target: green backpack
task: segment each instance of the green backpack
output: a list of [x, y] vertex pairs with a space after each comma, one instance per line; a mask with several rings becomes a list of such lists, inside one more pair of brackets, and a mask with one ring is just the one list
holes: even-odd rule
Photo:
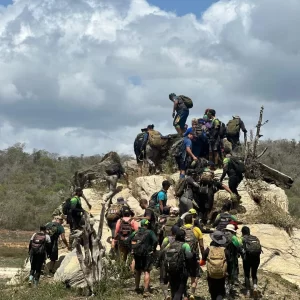
[[58, 237], [59, 236], [58, 229], [58, 224], [53, 222], [51, 222], [46, 224], [46, 228], [47, 232], [51, 239], [52, 240]]
[[235, 136], [235, 135], [239, 134], [240, 130], [240, 120], [239, 118], [235, 118], [231, 120], [230, 120], [227, 125], [227, 135], [231, 136]]
[[167, 237], [172, 235], [172, 227], [178, 223], [179, 217], [177, 216], [168, 216], [167, 220], [163, 228], [163, 233], [164, 237]]
[[184, 103], [185, 105], [188, 109], [193, 108], [193, 103], [192, 99], [186, 96], [182, 95], [178, 96], [178, 98], [182, 98], [181, 99]]

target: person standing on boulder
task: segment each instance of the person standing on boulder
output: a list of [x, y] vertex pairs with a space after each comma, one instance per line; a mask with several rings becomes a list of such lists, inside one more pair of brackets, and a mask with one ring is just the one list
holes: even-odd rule
[[193, 154], [192, 149], [192, 142], [194, 135], [193, 131], [191, 130], [187, 130], [184, 135], [183, 143], [182, 144], [180, 154], [176, 159], [180, 173], [180, 178], [185, 178], [185, 175], [186, 171], [191, 163], [191, 161], [196, 161], [199, 159]]
[[104, 177], [107, 183], [109, 189], [109, 193], [108, 193], [105, 198], [105, 203], [109, 200], [111, 201], [113, 197], [117, 192], [117, 185], [118, 181], [121, 177], [122, 175], [125, 179], [127, 184], [128, 189], [129, 187], [129, 180], [128, 175], [123, 167], [120, 162], [116, 162], [111, 164], [107, 167], [105, 171], [107, 175], [107, 176]]
[[[192, 100], [184, 96], [176, 96], [176, 94], [172, 93], [169, 95], [169, 99], [174, 103], [172, 117], [174, 118], [173, 125], [180, 136], [183, 136], [184, 133], [186, 129], [185, 130], [186, 121], [189, 115], [189, 109], [193, 107]], [[189, 99], [189, 102], [186, 102], [185, 99]]]
[[226, 130], [226, 135], [228, 140], [232, 145], [232, 150], [235, 150], [239, 145], [240, 147], [240, 131], [241, 129], [244, 133], [244, 138], [246, 141], [246, 137], [247, 131], [245, 127], [244, 123], [239, 116], [233, 116], [232, 120], [231, 120], [227, 123]]

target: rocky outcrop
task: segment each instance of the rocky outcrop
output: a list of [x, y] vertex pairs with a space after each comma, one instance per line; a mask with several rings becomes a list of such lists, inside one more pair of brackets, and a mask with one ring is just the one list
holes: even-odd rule
[[[239, 187], [239, 192], [242, 197], [242, 205], [244, 208], [244, 213], [239, 213], [237, 217], [250, 227], [252, 233], [260, 238], [263, 249], [263, 253], [261, 257], [261, 264], [260, 269], [279, 274], [285, 279], [299, 286], [300, 288], [300, 277], [299, 273], [300, 263], [300, 230], [294, 229], [292, 236], [289, 236], [286, 231], [269, 224], [261, 224], [245, 223], [255, 219], [256, 215], [260, 213], [259, 206], [252, 199], [249, 193], [249, 187], [246, 182], [242, 182]], [[160, 189], [163, 180], [167, 179], [173, 182], [178, 180], [178, 173], [171, 176], [160, 176], [156, 175], [136, 178], [132, 183], [132, 189], [124, 188], [113, 199], [114, 203], [120, 195], [125, 199], [138, 216], [144, 212], [139, 206], [138, 200], [142, 198], [149, 199], [152, 194]], [[74, 287], [85, 287], [86, 283], [79, 265], [75, 251], [67, 253], [65, 249], [60, 251], [61, 258], [65, 257], [57, 271], [54, 277], [55, 281], [63, 282], [68, 285]], [[267, 185], [262, 192], [264, 196], [264, 201], [269, 201], [277, 205], [287, 212], [288, 206], [288, 201], [284, 191], [274, 185]], [[98, 229], [103, 192], [89, 188], [84, 190], [85, 195], [92, 205], [91, 213], [95, 216], [94, 221], [95, 221], [94, 228]], [[102, 242], [106, 248], [107, 253], [110, 248], [110, 239], [111, 233], [106, 223], [104, 223], [102, 238]], [[219, 191], [215, 196], [216, 208], [221, 206], [224, 200], [228, 199], [228, 193], [224, 191]], [[172, 186], [168, 192], [169, 205], [177, 205], [177, 200], [174, 196], [174, 191]], [[209, 235], [204, 235], [205, 247], [211, 242]], [[10, 284], [16, 284], [17, 280], [12, 280]], [[66, 232], [68, 235], [68, 229], [66, 226]], [[218, 177], [221, 172], [217, 172]], [[86, 211], [89, 208], [85, 207]]]

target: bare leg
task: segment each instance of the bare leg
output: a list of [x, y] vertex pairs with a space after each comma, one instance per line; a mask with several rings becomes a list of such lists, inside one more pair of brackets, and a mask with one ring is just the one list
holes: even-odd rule
[[150, 272], [145, 272], [144, 277], [144, 290], [147, 291], [149, 290], [150, 280]]

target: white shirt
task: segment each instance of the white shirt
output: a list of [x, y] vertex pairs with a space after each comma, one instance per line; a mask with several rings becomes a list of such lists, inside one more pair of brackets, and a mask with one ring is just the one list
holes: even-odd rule
[[[46, 243], [51, 243], [51, 239], [49, 235], [47, 234], [45, 234], [45, 239]], [[34, 233], [31, 238], [30, 240], [32, 241], [34, 237], [36, 234], [37, 233]]]

